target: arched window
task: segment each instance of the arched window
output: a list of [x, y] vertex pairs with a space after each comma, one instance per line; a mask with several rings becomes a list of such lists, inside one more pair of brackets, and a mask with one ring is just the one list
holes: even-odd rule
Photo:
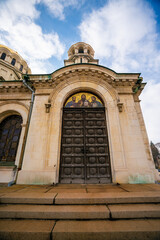
[[12, 64], [14, 66], [16, 62], [16, 59], [14, 57], [11, 62], [11, 66]]
[[79, 53], [84, 53], [84, 51], [82, 47], [79, 48]]
[[5, 60], [6, 57], [6, 53], [2, 53], [1, 58], [3, 60]]
[[23, 65], [21, 65], [19, 70], [22, 71], [23, 69]]
[[22, 117], [18, 115], [13, 115], [6, 118], [1, 122], [0, 127], [0, 162], [14, 162], [16, 157], [17, 150], [20, 136], [21, 130]]

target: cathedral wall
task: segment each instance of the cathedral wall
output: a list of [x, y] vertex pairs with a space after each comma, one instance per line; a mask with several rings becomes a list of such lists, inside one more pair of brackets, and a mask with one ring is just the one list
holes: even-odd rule
[[42, 184], [53, 183], [54, 175], [53, 169], [48, 167], [46, 156], [47, 140], [48, 131], [49, 119], [49, 114], [46, 114], [45, 108], [45, 104], [48, 100], [48, 96], [38, 95], [35, 96], [35, 97], [33, 109], [30, 124], [25, 151], [24, 156], [22, 169], [19, 173], [17, 181], [19, 183], [38, 184]]
[[[139, 95], [143, 89], [142, 79], [139, 73], [117, 73], [112, 70], [98, 64], [98, 60], [94, 59], [94, 51], [90, 45], [81, 42], [72, 45], [68, 52], [69, 60], [64, 60], [65, 66], [57, 70], [51, 74], [35, 75], [30, 74], [25, 78], [26, 84], [22, 81], [22, 73], [30, 73], [27, 63], [18, 55], [13, 50], [1, 45], [0, 53], [6, 53], [6, 58], [0, 60], [0, 80], [7, 80], [1, 82], [0, 91], [0, 123], [8, 116], [16, 114], [22, 116], [22, 129], [19, 140], [17, 154], [16, 151], [12, 163], [7, 160], [6, 152], [1, 148], [2, 157], [0, 161], [0, 182], [10, 182], [17, 179], [17, 184], [51, 184], [59, 182], [60, 163], [62, 128], [63, 108], [66, 100], [73, 94], [80, 92], [87, 91], [94, 94], [100, 98], [104, 104], [106, 117], [103, 114], [103, 125], [106, 118], [106, 123], [108, 134], [110, 161], [112, 178], [112, 183], [148, 183], [155, 182], [156, 178], [156, 172], [150, 150], [144, 122], [139, 102]], [[95, 152], [100, 153], [98, 141], [94, 140], [95, 143], [94, 158], [99, 160]], [[34, 92], [33, 109], [31, 99], [31, 89], [27, 88], [28, 83]], [[17, 61], [14, 67], [11, 62], [14, 57]], [[83, 143], [82, 150], [85, 150], [85, 139]], [[4, 145], [9, 145], [5, 137]], [[9, 135], [1, 134], [2, 137]], [[84, 139], [88, 137], [83, 134]], [[102, 138], [103, 134], [107, 137], [102, 130]], [[97, 170], [98, 175], [101, 170]], [[15, 81], [7, 81], [8, 80], [17, 80]], [[73, 139], [71, 144], [74, 145]], [[108, 148], [107, 149], [106, 157], [108, 153]], [[103, 147], [107, 146], [107, 142]], [[82, 153], [83, 156], [88, 156]], [[5, 165], [3, 161], [6, 161]]]
[[[141, 124], [139, 117], [137, 113], [137, 107], [131, 94], [124, 94], [126, 95], [121, 95], [121, 102], [123, 102], [123, 109], [122, 114], [121, 112], [119, 116], [120, 118], [120, 124], [122, 132], [122, 136], [121, 136], [123, 140], [124, 152], [127, 165], [128, 173], [128, 182], [131, 183], [139, 183], [154, 182], [155, 180], [155, 174], [148, 161], [147, 162], [147, 158], [146, 146], [144, 142], [144, 137], [140, 123]], [[147, 148], [148, 152], [150, 148]], [[145, 131], [144, 128], [143, 131]]]
[[[154, 182], [154, 175], [147, 161], [146, 151], [135, 104], [132, 94], [121, 94], [120, 98], [123, 105], [123, 109], [121, 113], [117, 106], [118, 97], [115, 90], [106, 83], [91, 80], [88, 76], [86, 81], [84, 77], [79, 82], [79, 78], [73, 77], [68, 80], [64, 80], [58, 87], [52, 90], [50, 96], [43, 94], [36, 95], [30, 124], [24, 157], [22, 170], [19, 172], [18, 179], [18, 183], [45, 184], [58, 183], [59, 179], [59, 174], [61, 143], [62, 119], [62, 111], [65, 100], [76, 91], [89, 91], [94, 93], [101, 97], [104, 102], [106, 109], [106, 121], [108, 132], [112, 178], [112, 182], [126, 183], [130, 182], [131, 183]], [[51, 106], [49, 113], [46, 113], [45, 106], [49, 97]]]

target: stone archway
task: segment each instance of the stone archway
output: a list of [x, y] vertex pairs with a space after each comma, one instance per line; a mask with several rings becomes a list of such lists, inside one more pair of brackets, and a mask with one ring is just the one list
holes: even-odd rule
[[51, 93], [48, 99], [48, 101], [51, 105], [50, 115], [48, 117], [48, 123], [49, 121], [46, 146], [45, 163], [47, 167], [53, 169], [53, 180], [55, 183], [59, 183], [60, 163], [61, 141], [62, 131], [62, 123], [63, 107], [66, 101], [71, 95], [81, 91], [86, 91], [91, 92], [100, 97], [104, 103], [105, 109], [105, 116], [108, 133], [108, 139], [110, 147], [110, 160], [111, 166], [112, 182], [115, 182], [116, 176], [116, 166], [123, 168], [125, 168], [125, 161], [123, 151], [123, 144], [121, 136], [121, 129], [119, 125], [119, 114], [117, 106], [118, 98], [117, 94], [113, 87], [108, 83], [95, 77], [89, 75], [90, 71], [89, 70], [87, 78], [80, 78], [79, 74], [69, 77], [62, 81], [60, 81]]

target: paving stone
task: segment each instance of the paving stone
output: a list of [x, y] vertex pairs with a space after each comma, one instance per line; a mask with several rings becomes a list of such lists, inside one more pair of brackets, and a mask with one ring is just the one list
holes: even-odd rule
[[112, 218], [114, 219], [114, 218], [118, 219], [118, 218], [122, 219], [123, 218], [160, 218], [160, 204], [119, 204], [117, 205], [108, 205], [109, 210], [110, 208]]
[[6, 187], [5, 188], [1, 188], [0, 191], [0, 193], [10, 193], [15, 192], [19, 189], [15, 188], [12, 188]]
[[153, 190], [151, 191], [160, 191], [160, 184], [146, 184], [146, 186], [150, 188], [151, 189]]
[[0, 197], [0, 203], [16, 203], [16, 204], [20, 203], [25, 204], [25, 203], [32, 204], [53, 204], [54, 199], [56, 195], [56, 193], [41, 193], [29, 192], [23, 193], [18, 192], [14, 193], [6, 194], [5, 195]]
[[0, 239], [3, 240], [50, 240], [51, 233], [53, 228], [55, 224], [55, 221], [51, 220], [6, 220], [0, 220]]
[[58, 194], [55, 199], [55, 204], [94, 204], [111, 203], [115, 204], [116, 203], [137, 203], [160, 202], [160, 192], [153, 192], [149, 191], [151, 192], [120, 192], [116, 193], [112, 192], [106, 193], [58, 193]]
[[79, 240], [143, 240], [156, 240], [160, 239], [160, 220], [129, 220], [107, 221], [102, 221], [104, 220], [96, 221], [58, 221], [55, 226], [52, 233], [52, 240]]
[[[119, 185], [125, 190], [129, 191], [130, 192], [134, 192], [149, 191], [154, 191], [154, 190], [151, 186], [151, 184], [123, 184]], [[160, 189], [159, 190], [160, 192]]]
[[66, 188], [53, 188], [49, 190], [48, 193], [86, 193], [86, 189], [84, 188], [73, 189], [71, 188], [72, 189]]
[[105, 219], [109, 218], [109, 211], [107, 207], [103, 205], [101, 207], [100, 205], [94, 206], [83, 206], [85, 205], [79, 206], [71, 205], [67, 206], [67, 205], [62, 206], [48, 205], [0, 205], [0, 218], [19, 218], [46, 219]]
[[87, 192], [89, 193], [93, 193], [108, 192], [124, 192], [126, 191], [120, 188], [116, 187], [114, 188], [87, 188]]
[[49, 185], [51, 184], [47, 185], [49, 184], [45, 185], [25, 185], [29, 188], [48, 188], [53, 186], [55, 185]]
[[43, 193], [48, 192], [49, 189], [45, 188], [23, 188], [25, 189], [20, 189], [16, 192], [21, 193]]
[[104, 188], [109, 189], [116, 188], [120, 188], [120, 185], [114, 184], [86, 184], [86, 188], [88, 189], [95, 188]]
[[86, 188], [86, 184], [58, 184], [53, 187], [55, 188], [64, 188], [75, 189]]

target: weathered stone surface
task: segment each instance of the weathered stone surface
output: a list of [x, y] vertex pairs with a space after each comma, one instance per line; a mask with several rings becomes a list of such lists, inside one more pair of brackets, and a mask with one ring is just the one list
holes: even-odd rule
[[76, 189], [87, 188], [85, 187], [89, 185], [86, 184], [58, 184], [53, 187], [55, 189], [60, 188], [64, 188], [62, 189], [66, 188], [65, 189], [67, 188], [68, 189]]
[[0, 220], [0, 239], [3, 240], [46, 240], [50, 240], [50, 235], [55, 223], [55, 221], [51, 220], [43, 221], [45, 220]]
[[43, 188], [23, 188], [25, 189], [21, 189], [15, 192], [22, 193], [44, 193], [49, 191], [49, 189]]
[[116, 205], [108, 205], [109, 210], [110, 208], [111, 213], [111, 217], [114, 218], [150, 218], [160, 218], [160, 204], [120, 204]]
[[160, 192], [120, 192], [116, 193], [112, 192], [108, 192], [110, 193], [60, 193], [56, 196], [55, 201], [56, 204], [92, 204], [111, 203], [141, 203], [156, 202], [160, 202]]
[[107, 188], [108, 187], [104, 188], [100, 187], [102, 188], [87, 188], [87, 192], [90, 193], [95, 193], [110, 192], [124, 192], [126, 191], [122, 189], [117, 187]]
[[0, 218], [23, 218], [50, 219], [105, 219], [109, 218], [109, 211], [107, 207], [98, 205], [96, 206], [79, 206], [65, 205], [63, 206], [47, 205], [1, 205], [0, 210]]
[[123, 184], [119, 185], [122, 186], [120, 187], [127, 191], [132, 192], [148, 191], [160, 191], [160, 185], [156, 184]]
[[160, 184], [146, 184], [146, 186], [152, 189], [152, 191], [160, 191]]
[[18, 188], [7, 187], [3, 187], [5, 188], [0, 188], [0, 193], [10, 193], [15, 192], [20, 188], [16, 189]]
[[72, 189], [66, 188], [53, 188], [49, 190], [48, 193], [86, 193], [86, 189], [84, 188], [73, 189], [71, 188]]
[[109, 221], [105, 221], [101, 220], [99, 221], [58, 221], [55, 226], [52, 233], [52, 240], [73, 240], [80, 240], [78, 239], [85, 240], [105, 240], [103, 239], [112, 240], [143, 240], [141, 239], [150, 240], [158, 240], [160, 237], [160, 220], [129, 220]]
[[53, 204], [54, 199], [56, 195], [56, 193], [44, 193], [28, 192], [24, 193], [16, 192], [17, 193], [12, 193], [4, 195], [0, 197], [0, 203], [17, 203], [39, 204]]
[[93, 189], [91, 188], [95, 189], [93, 188], [105, 189], [109, 189], [107, 190], [112, 189], [119, 189], [120, 187], [120, 185], [116, 184], [97, 184], [99, 185], [95, 184], [86, 184], [86, 188], [89, 189]]

